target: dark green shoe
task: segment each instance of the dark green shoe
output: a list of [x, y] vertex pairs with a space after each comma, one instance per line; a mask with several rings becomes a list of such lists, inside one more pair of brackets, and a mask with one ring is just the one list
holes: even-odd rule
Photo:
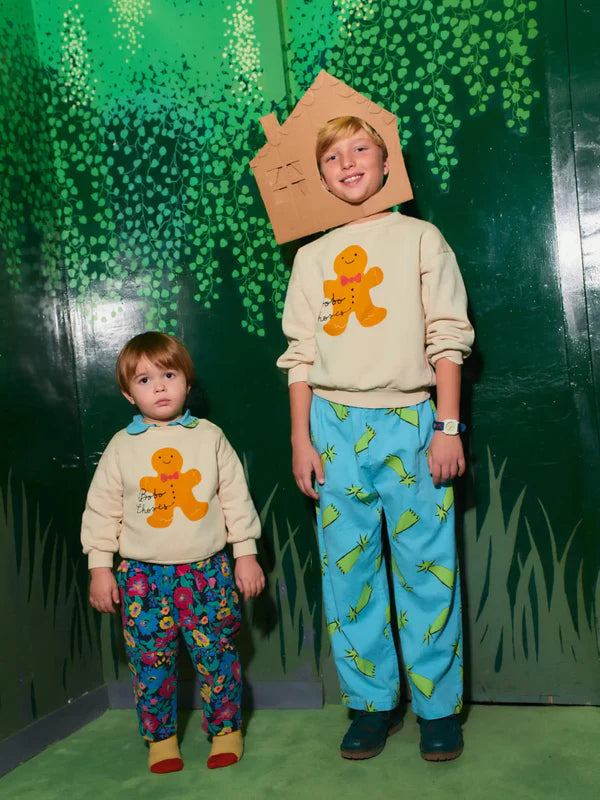
[[421, 734], [420, 747], [421, 756], [427, 761], [445, 761], [452, 760], [460, 756], [463, 750], [463, 740], [460, 722], [457, 716], [453, 715], [442, 718], [429, 720], [418, 717]]
[[352, 722], [341, 743], [340, 750], [342, 758], [357, 760], [371, 758], [378, 755], [384, 748], [387, 737], [398, 731], [402, 726], [402, 715], [400, 710], [397, 708], [390, 711], [369, 712], [362, 710], [355, 710]]

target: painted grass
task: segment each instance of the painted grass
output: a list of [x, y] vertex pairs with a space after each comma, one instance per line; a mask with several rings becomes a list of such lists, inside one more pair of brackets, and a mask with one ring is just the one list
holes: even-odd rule
[[[583, 585], [583, 561], [579, 563], [576, 584], [576, 599], [569, 605], [565, 569], [566, 561], [580, 525], [575, 525], [562, 552], [558, 553], [556, 536], [543, 502], [538, 501], [546, 527], [534, 536], [530, 521], [523, 509], [526, 489], [521, 490], [506, 520], [504, 515], [501, 490], [506, 460], [496, 472], [488, 450], [490, 502], [479, 530], [474, 509], [465, 514], [465, 571], [467, 583], [467, 614], [471, 646], [471, 694], [473, 700], [502, 699], [560, 702], [561, 695], [569, 703], [580, 697], [582, 702], [597, 700], [600, 686], [592, 666], [598, 656], [597, 624], [600, 594], [600, 580], [596, 585], [595, 601], [585, 606]], [[521, 557], [515, 548], [518, 533], [522, 539], [525, 531], [529, 550]], [[544, 568], [540, 554], [540, 546], [551, 553], [550, 567]], [[509, 577], [517, 567], [516, 587], [511, 596]]]
[[[273, 678], [282, 677], [318, 677], [319, 661], [323, 646], [322, 637], [315, 634], [323, 631], [324, 626], [321, 620], [322, 610], [320, 595], [311, 603], [307, 589], [309, 582], [315, 583], [316, 577], [310, 573], [317, 568], [311, 549], [302, 561], [296, 542], [299, 528], [292, 528], [289, 518], [285, 517], [281, 531], [275, 513], [268, 514], [278, 488], [277, 484], [271, 492], [259, 514], [263, 528], [270, 517], [273, 564], [267, 571], [267, 587], [262, 597], [245, 604], [253, 646], [253, 657], [250, 667], [250, 674]], [[313, 546], [316, 552], [316, 535]], [[276, 618], [271, 612], [276, 609]]]
[[31, 519], [28, 509], [25, 487], [21, 484], [18, 506], [15, 497], [16, 489], [9, 476], [6, 494], [0, 488], [0, 558], [5, 596], [10, 606], [4, 615], [3, 638], [10, 648], [0, 661], [0, 739], [66, 703], [90, 689], [90, 676], [99, 671], [100, 648], [92, 613], [83, 599], [77, 581], [76, 566], [68, 561], [65, 544], [52, 532], [52, 521], [42, 530], [37, 507]]

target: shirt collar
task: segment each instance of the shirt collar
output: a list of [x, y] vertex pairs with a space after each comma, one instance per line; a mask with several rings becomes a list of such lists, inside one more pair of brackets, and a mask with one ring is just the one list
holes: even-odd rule
[[[126, 428], [127, 433], [131, 435], [137, 435], [145, 432], [148, 428], [155, 427], [160, 427], [155, 424], [145, 422], [142, 415], [139, 414], [134, 416], [133, 420]], [[168, 422], [166, 427], [180, 425], [186, 428], [195, 428], [199, 423], [199, 419], [191, 414], [188, 408], [185, 412], [179, 419]]]

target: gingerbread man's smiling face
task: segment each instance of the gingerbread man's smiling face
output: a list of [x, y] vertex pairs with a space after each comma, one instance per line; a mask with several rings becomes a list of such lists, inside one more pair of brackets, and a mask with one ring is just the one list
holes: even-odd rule
[[183, 465], [183, 460], [181, 454], [176, 450], [172, 448], [164, 448], [155, 452], [152, 457], [152, 466], [156, 471], [158, 473], [169, 472], [173, 473], [174, 472], [180, 471]]
[[334, 262], [334, 268], [338, 277], [351, 278], [364, 273], [368, 259], [367, 254], [363, 248], [357, 245], [351, 245], [337, 255]]

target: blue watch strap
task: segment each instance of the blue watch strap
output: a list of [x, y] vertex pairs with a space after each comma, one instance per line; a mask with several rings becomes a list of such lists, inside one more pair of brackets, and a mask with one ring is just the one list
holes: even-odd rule
[[[456, 422], [453, 420], [446, 420], [442, 421], [433, 421], [433, 429], [437, 431], [445, 431], [445, 422]], [[456, 421], [457, 427], [457, 432], [460, 433], [464, 432], [466, 430], [466, 426], [464, 423]]]

